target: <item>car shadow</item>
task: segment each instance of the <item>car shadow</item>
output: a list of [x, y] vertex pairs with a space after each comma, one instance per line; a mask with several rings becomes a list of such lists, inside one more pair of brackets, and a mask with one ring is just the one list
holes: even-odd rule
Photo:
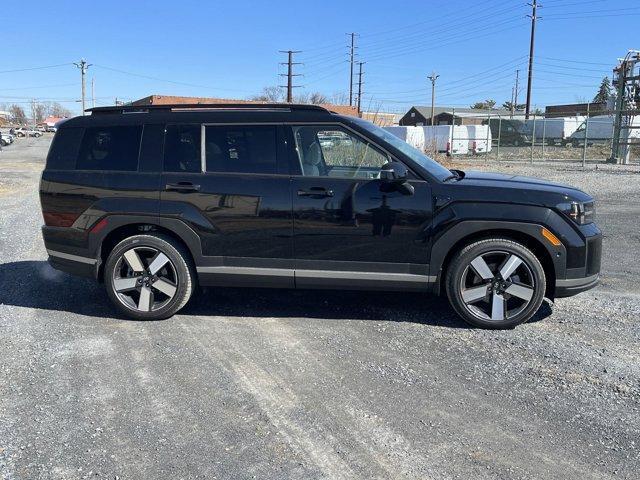
[[[446, 299], [421, 293], [397, 292], [330, 290], [308, 290], [214, 287], [200, 289], [186, 307], [181, 311], [181, 315], [282, 318], [303, 318], [335, 320], [364, 320], [408, 322], [453, 328], [471, 328], [454, 313]], [[100, 318], [125, 319], [111, 303], [102, 285], [92, 280], [74, 276], [55, 270], [45, 261], [20, 261], [0, 264], [0, 304], [45, 310], [66, 312]], [[530, 322], [542, 320], [552, 313], [550, 304], [545, 302]]]

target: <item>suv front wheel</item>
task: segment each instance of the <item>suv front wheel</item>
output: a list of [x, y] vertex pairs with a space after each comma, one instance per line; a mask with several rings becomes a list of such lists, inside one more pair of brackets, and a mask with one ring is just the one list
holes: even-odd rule
[[451, 304], [458, 314], [467, 322], [473, 325], [486, 328], [510, 328], [527, 321], [536, 313], [542, 303], [546, 287], [546, 280], [543, 268], [534, 254], [524, 246], [512, 240], [501, 238], [490, 238], [470, 244], [457, 253], [447, 271], [446, 278], [446, 291]]
[[129, 317], [141, 320], [156, 320], [170, 317], [187, 303], [194, 289], [195, 274], [190, 262], [189, 255], [182, 246], [170, 237], [160, 234], [146, 234], [133, 236], [123, 240], [114, 247], [105, 263], [104, 278], [108, 295], [114, 304]]

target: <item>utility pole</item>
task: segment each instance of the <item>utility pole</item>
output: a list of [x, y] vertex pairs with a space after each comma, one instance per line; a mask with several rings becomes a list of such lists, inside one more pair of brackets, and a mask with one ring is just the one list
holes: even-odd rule
[[92, 77], [91, 84], [91, 90], [92, 102], [92, 106], [94, 109], [96, 105], [95, 102], [95, 77]]
[[632, 145], [637, 145], [637, 142], [632, 142], [633, 134], [632, 130], [640, 128], [635, 120], [640, 114], [640, 71], [636, 70], [640, 62], [640, 51], [630, 50], [614, 70], [613, 84], [616, 88], [615, 116], [612, 143], [612, 151], [608, 162], [623, 164], [629, 164], [630, 149]]
[[365, 62], [358, 62], [359, 69], [358, 78], [358, 85], [357, 104], [357, 108], [358, 116], [361, 117], [362, 110], [361, 109], [362, 90], [363, 80], [362, 81], [363, 74], [363, 70], [362, 68]]
[[527, 4], [532, 7], [532, 14], [530, 15], [531, 21], [530, 48], [529, 52], [528, 73], [527, 92], [525, 112], [525, 119], [529, 118], [531, 103], [531, 95], [533, 71], [534, 46], [535, 40], [535, 29], [537, 17], [537, 0], [532, 0], [532, 4]]
[[350, 35], [351, 39], [350, 48], [350, 71], [349, 94], [349, 105], [352, 106], [353, 104], [353, 79], [354, 61], [355, 41], [356, 33], [351, 32]]
[[293, 88], [297, 88], [300, 86], [293, 86], [293, 76], [300, 76], [300, 74], [293, 74], [293, 65], [299, 65], [300, 63], [293, 62], [293, 55], [302, 51], [296, 51], [288, 50], [286, 51], [280, 51], [280, 53], [288, 53], [288, 61], [280, 64], [287, 65], [287, 74], [279, 74], [282, 76], [287, 76], [287, 83], [286, 87], [287, 91], [287, 96], [286, 103], [293, 103]]
[[512, 92], [511, 118], [515, 115], [515, 111], [517, 107], [518, 102], [519, 86], [519, 69], [517, 69], [516, 72], [515, 82], [515, 86]]
[[434, 123], [435, 101], [435, 85], [436, 81], [439, 77], [439, 75], [434, 72], [432, 72], [430, 76], [426, 77], [431, 81], [431, 117], [430, 124], [432, 127]]
[[80, 69], [81, 75], [81, 95], [82, 115], [85, 115], [85, 101], [86, 93], [85, 78], [88, 67], [92, 64], [88, 64], [83, 58], [78, 62], [74, 63], [75, 66]]

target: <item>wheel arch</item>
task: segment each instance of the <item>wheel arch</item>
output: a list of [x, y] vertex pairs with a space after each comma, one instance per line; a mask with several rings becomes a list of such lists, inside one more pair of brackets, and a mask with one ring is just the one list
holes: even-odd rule
[[153, 222], [141, 221], [121, 224], [111, 229], [101, 240], [99, 248], [99, 263], [97, 273], [97, 277], [98, 281], [103, 282], [104, 266], [109, 255], [113, 249], [118, 243], [126, 238], [136, 235], [155, 233], [159, 233], [169, 237], [182, 246], [186, 252], [190, 255], [189, 261], [195, 266], [199, 252], [192, 241], [187, 241], [176, 230], [164, 225]]
[[[555, 290], [555, 283], [559, 270], [564, 269], [564, 260], [566, 256], [565, 246], [550, 248], [540, 234], [536, 236], [535, 231], [541, 231], [542, 226], [534, 224], [513, 224], [509, 222], [486, 225], [483, 229], [481, 225], [461, 225], [468, 222], [462, 222], [455, 232], [444, 235], [434, 243], [431, 266], [432, 275], [436, 276], [435, 294], [443, 295], [445, 286], [443, 279], [454, 255], [466, 246], [477, 241], [489, 238], [504, 238], [518, 242], [530, 250], [539, 260], [543, 268], [547, 282], [545, 296], [553, 298]], [[469, 222], [473, 224], [478, 222]]]

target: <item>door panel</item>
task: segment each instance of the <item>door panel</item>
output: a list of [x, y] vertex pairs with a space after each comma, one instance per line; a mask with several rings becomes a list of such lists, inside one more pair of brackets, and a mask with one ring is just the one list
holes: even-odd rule
[[[351, 179], [324, 177], [293, 177], [294, 248], [296, 263], [296, 285], [301, 286], [322, 283], [317, 277], [305, 278], [297, 270], [323, 270], [397, 273], [411, 275], [427, 275], [430, 250], [429, 230], [431, 219], [431, 197], [429, 184], [422, 181], [411, 181], [415, 189], [413, 195], [406, 195], [397, 191], [386, 192], [381, 180]], [[332, 196], [320, 198], [297, 195], [301, 191], [315, 191], [332, 191]], [[367, 279], [353, 274], [353, 284]], [[397, 277], [398, 281], [414, 281], [413, 277]], [[375, 282], [375, 277], [368, 279]]]
[[[253, 132], [246, 131], [253, 127], [232, 126], [216, 126], [187, 131], [183, 128], [175, 131], [179, 138], [176, 148], [165, 148], [165, 169], [186, 171], [165, 171], [162, 177], [161, 216], [179, 218], [189, 225], [201, 239], [202, 257], [196, 260], [202, 284], [246, 285], [272, 278], [274, 286], [293, 286], [292, 227], [290, 176], [277, 173], [269, 174], [251, 173], [257, 167], [265, 171], [281, 154], [281, 147], [276, 145], [282, 137], [277, 132], [277, 141], [269, 139], [269, 143], [278, 153], [255, 148], [258, 141], [263, 142], [272, 133], [276, 136], [276, 127], [255, 127]], [[206, 164], [208, 168], [222, 171], [192, 172], [186, 170], [200, 168]], [[207, 150], [206, 158], [199, 152], [203, 144]], [[186, 158], [195, 155], [203, 161]], [[169, 142], [170, 128], [165, 142]], [[242, 171], [233, 173], [234, 167]], [[205, 139], [199, 136], [205, 131]], [[272, 171], [279, 172], [275, 165]]]
[[398, 189], [380, 178], [380, 169], [392, 159], [371, 142], [340, 125], [298, 125], [291, 128], [291, 137], [296, 149], [291, 149], [292, 169], [303, 174], [292, 177], [296, 286], [329, 287], [427, 289], [430, 249], [429, 231], [432, 215], [431, 189], [427, 182], [420, 180], [409, 180], [415, 191]]

